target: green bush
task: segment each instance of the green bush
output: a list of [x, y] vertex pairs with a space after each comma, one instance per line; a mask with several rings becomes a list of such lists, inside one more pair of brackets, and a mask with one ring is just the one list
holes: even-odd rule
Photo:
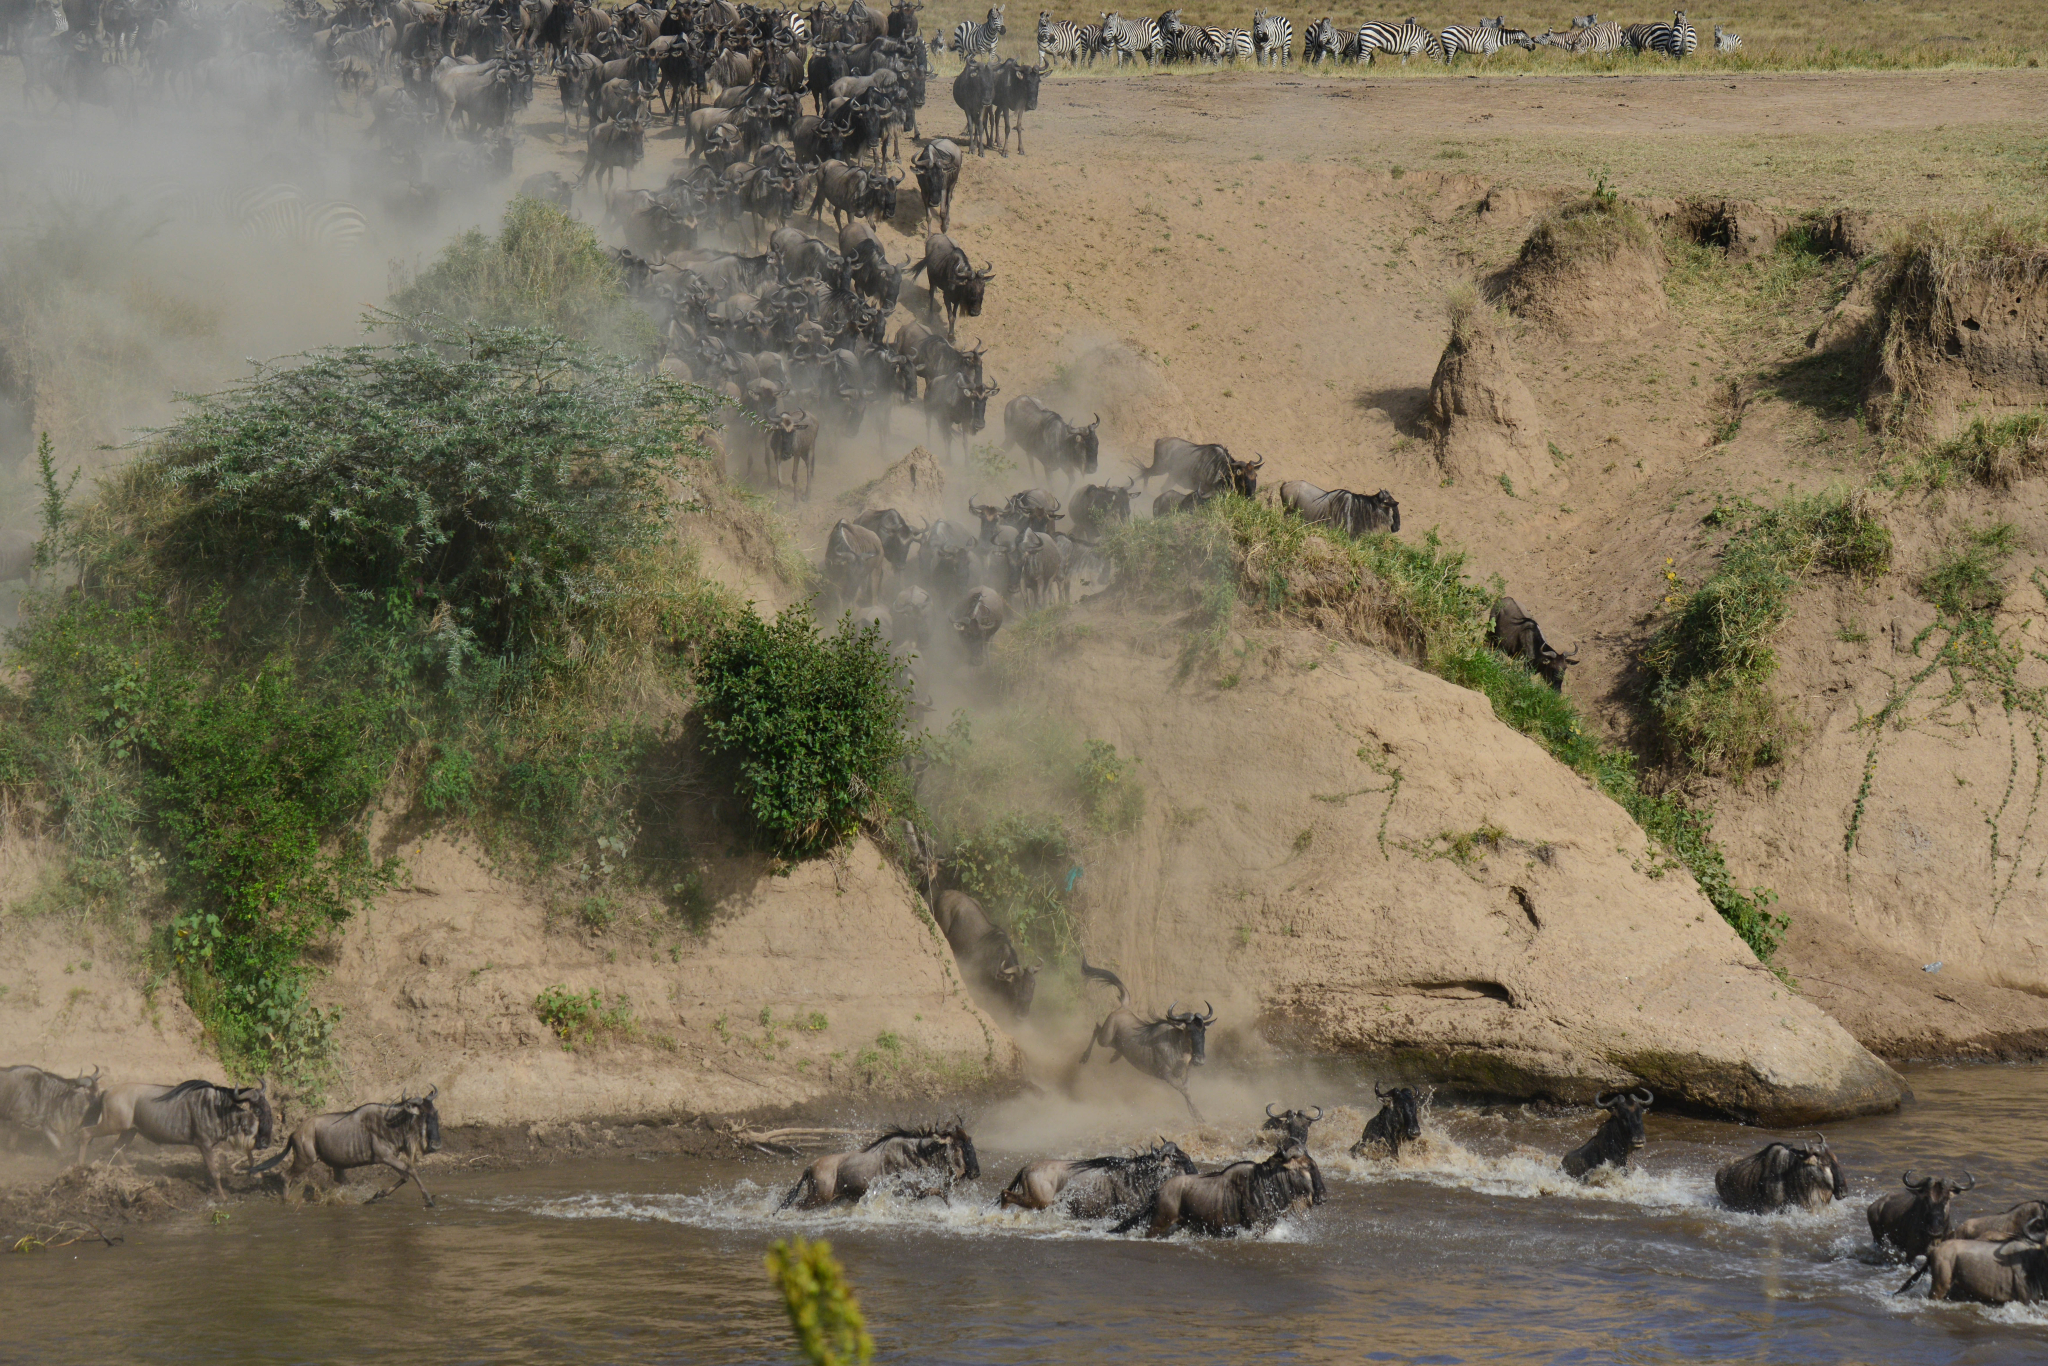
[[1110, 834], [1126, 833], [1135, 828], [1142, 818], [1145, 806], [1145, 790], [1133, 772], [1137, 761], [1118, 754], [1114, 746], [1104, 741], [1087, 741], [1086, 755], [1077, 766], [1076, 776], [1083, 806], [1091, 825], [1101, 833]]
[[2016, 548], [2016, 531], [2011, 524], [1999, 524], [1967, 534], [1959, 543], [1943, 548], [1918, 584], [1921, 595], [1936, 606], [1946, 619], [1960, 620], [1993, 612], [2003, 605], [2005, 590], [1997, 575]]
[[1653, 679], [1650, 700], [1670, 755], [1700, 769], [1739, 777], [1782, 758], [1788, 728], [1769, 686], [1778, 664], [1772, 642], [1791, 614], [1793, 596], [1801, 576], [1820, 568], [1870, 580], [1890, 565], [1891, 535], [1855, 495], [1834, 492], [1793, 499], [1776, 508], [1717, 509], [1715, 520], [1740, 520], [1715, 572], [1690, 593], [1682, 593], [1642, 657]]
[[540, 328], [636, 359], [653, 360], [659, 353], [659, 339], [651, 319], [632, 305], [619, 269], [591, 227], [553, 204], [521, 197], [509, 204], [496, 238], [474, 230], [454, 239], [434, 262], [394, 293], [390, 307], [408, 317], [432, 316], [461, 326]]
[[952, 832], [950, 870], [960, 889], [983, 905], [999, 924], [1007, 927], [1020, 946], [1027, 946], [1046, 958], [1059, 958], [1076, 951], [1078, 940], [1068, 901], [1077, 849], [1065, 825], [1055, 814], [1010, 811]]
[[802, 856], [825, 849], [851, 835], [864, 819], [882, 820], [907, 803], [902, 765], [910, 747], [905, 735], [908, 690], [898, 679], [897, 665], [877, 626], [822, 636], [808, 606], [798, 604], [768, 622], [749, 609], [708, 639], [696, 669], [697, 698], [708, 750], [728, 763], [742, 804], [762, 846], [785, 856]]
[[595, 986], [584, 993], [573, 992], [563, 984], [553, 984], [541, 991], [534, 1001], [535, 1014], [560, 1040], [565, 1050], [603, 1034], [628, 1036], [637, 1031], [630, 997], [617, 993], [608, 1001]]

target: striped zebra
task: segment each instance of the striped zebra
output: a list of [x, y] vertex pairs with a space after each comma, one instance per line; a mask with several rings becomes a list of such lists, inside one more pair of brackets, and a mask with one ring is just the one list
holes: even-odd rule
[[1090, 66], [1107, 48], [1099, 25], [1084, 25], [1079, 30], [1079, 41], [1081, 55]]
[[1368, 22], [1359, 29], [1354, 40], [1355, 60], [1370, 64], [1381, 52], [1399, 56], [1404, 66], [1409, 57], [1421, 53], [1442, 61], [1446, 59], [1440, 36], [1410, 18], [1406, 23], [1395, 24]]
[[777, 19], [775, 24], [776, 32], [787, 39], [794, 47], [801, 48], [809, 44], [810, 26], [808, 19], [802, 15], [791, 11], [784, 11]]
[[1576, 17], [1573, 21], [1573, 32], [1565, 38], [1563, 45], [1567, 51], [1575, 55], [1598, 55], [1619, 51], [1624, 45], [1623, 28], [1615, 21], [1598, 21], [1589, 13], [1582, 22]]
[[963, 20], [955, 28], [952, 42], [954, 51], [964, 58], [994, 54], [999, 38], [1006, 34], [1003, 15], [1006, 5], [994, 5], [988, 9], [985, 21], [981, 23]]
[[1697, 52], [1699, 43], [1698, 35], [1694, 26], [1688, 22], [1686, 10], [1675, 11], [1672, 25], [1675, 42], [1671, 55], [1681, 57], [1692, 55]]
[[1256, 60], [1256, 45], [1249, 29], [1226, 29], [1221, 31], [1221, 41], [1218, 51], [1218, 61], [1235, 63], [1247, 59]]
[[1070, 66], [1078, 65], [1083, 54], [1082, 38], [1083, 28], [1070, 21], [1053, 21], [1048, 11], [1041, 11], [1038, 18], [1037, 47], [1043, 65], [1057, 58], [1065, 58]]
[[1327, 16], [1310, 24], [1303, 32], [1303, 52], [1304, 60], [1320, 65], [1325, 56], [1336, 57], [1343, 51], [1344, 45], [1332, 18]]
[[355, 206], [340, 199], [308, 203], [290, 186], [270, 186], [244, 196], [236, 225], [242, 233], [264, 242], [326, 253], [352, 253], [366, 246], [370, 234], [367, 220]]
[[1101, 26], [1105, 49], [1113, 54], [1117, 65], [1127, 58], [1134, 60], [1141, 51], [1149, 67], [1164, 57], [1164, 44], [1157, 21], [1145, 16], [1131, 21], [1112, 13], [1101, 15]]
[[1294, 37], [1291, 20], [1283, 16], [1269, 15], [1262, 9], [1255, 11], [1252, 30], [1256, 61], [1263, 66], [1267, 57], [1272, 56], [1274, 65], [1278, 66], [1291, 61]]
[[1623, 46], [1636, 53], [1656, 52], [1678, 59], [1697, 51], [1697, 33], [1687, 21], [1685, 11], [1676, 11], [1672, 24], [1652, 23], [1630, 25], [1622, 31]]
[[1162, 34], [1166, 47], [1166, 60], [1192, 62], [1214, 60], [1214, 54], [1205, 30], [1199, 27], [1181, 26], [1170, 36]]
[[1720, 53], [1728, 53], [1733, 52], [1741, 48], [1742, 42], [1740, 35], [1726, 32], [1718, 25], [1714, 29], [1715, 43], [1715, 52]]

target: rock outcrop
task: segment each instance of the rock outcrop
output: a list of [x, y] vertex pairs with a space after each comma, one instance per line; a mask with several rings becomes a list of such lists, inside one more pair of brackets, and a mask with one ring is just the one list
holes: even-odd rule
[[1455, 317], [1451, 336], [1436, 369], [1429, 392], [1427, 418], [1437, 437], [1437, 458], [1445, 474], [1454, 479], [1506, 477], [1516, 488], [1533, 489], [1551, 481], [1557, 471], [1548, 456], [1536, 401], [1517, 371], [1508, 334], [1493, 311], [1479, 308]]

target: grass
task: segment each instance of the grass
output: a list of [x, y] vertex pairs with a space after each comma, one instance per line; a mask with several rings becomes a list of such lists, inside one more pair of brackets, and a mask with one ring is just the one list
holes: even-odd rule
[[1565, 203], [1537, 223], [1523, 243], [1516, 262], [1519, 269], [1541, 271], [1577, 270], [1610, 262], [1625, 251], [1658, 251], [1658, 236], [1640, 212], [1610, 189], [1603, 176], [1591, 195]]
[[1918, 450], [1905, 460], [1898, 482], [1935, 489], [1970, 483], [2007, 489], [2023, 477], [2048, 472], [2048, 415], [2037, 409], [1995, 418], [1976, 417], [1955, 437]]
[[566, 1051], [600, 1037], [628, 1037], [637, 1032], [632, 1003], [625, 994], [614, 994], [609, 1000], [595, 987], [578, 994], [560, 983], [544, 988], [534, 1001], [535, 1015], [557, 1036]]
[[2002, 523], [1970, 532], [1940, 550], [1917, 584], [1917, 591], [1947, 618], [1970, 619], [1994, 612], [2004, 605], [2006, 590], [1998, 575], [2016, 551], [2017, 532], [2010, 523]]
[[1774, 893], [1737, 885], [1712, 837], [1712, 812], [1645, 788], [1632, 755], [1590, 736], [1575, 706], [1526, 668], [1486, 646], [1489, 607], [1502, 590], [1498, 580], [1476, 585], [1466, 575], [1466, 557], [1429, 532], [1418, 546], [1384, 534], [1355, 540], [1234, 496], [1217, 500], [1193, 515], [1128, 524], [1105, 542], [1127, 591], [1152, 604], [1182, 611], [1191, 643], [1182, 654], [1190, 669], [1213, 662], [1238, 610], [1300, 624], [1392, 650], [1448, 680], [1486, 695], [1498, 719], [1531, 738], [1622, 806], [1653, 841], [1692, 875], [1703, 894], [1760, 958], [1768, 962], [1790, 921], [1769, 911]]
[[1719, 524], [1736, 524], [1715, 572], [1690, 592], [1680, 588], [1670, 596], [1667, 616], [1642, 658], [1651, 678], [1650, 703], [1670, 756], [1696, 769], [1740, 778], [1783, 757], [1790, 728], [1769, 685], [1779, 665], [1772, 640], [1792, 613], [1792, 599], [1802, 576], [1817, 569], [1873, 580], [1890, 565], [1890, 532], [1869, 512], [1866, 498], [1840, 491], [1793, 499], [1769, 510], [1746, 504], [1709, 514]]

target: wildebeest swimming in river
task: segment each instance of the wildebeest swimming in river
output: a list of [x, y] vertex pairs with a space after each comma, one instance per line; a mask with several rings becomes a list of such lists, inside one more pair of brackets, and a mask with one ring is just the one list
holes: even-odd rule
[[1384, 1145], [1393, 1159], [1397, 1160], [1402, 1143], [1418, 1140], [1421, 1136], [1419, 1100], [1413, 1088], [1403, 1086], [1384, 1091], [1375, 1084], [1374, 1094], [1385, 1102], [1380, 1110], [1365, 1126], [1358, 1141], [1348, 1150], [1351, 1157], [1359, 1157], [1373, 1144]]
[[408, 1159], [438, 1152], [442, 1145], [438, 1112], [434, 1102], [439, 1090], [436, 1085], [424, 1098], [401, 1097], [397, 1102], [364, 1104], [352, 1110], [309, 1116], [298, 1125], [277, 1157], [251, 1170], [256, 1174], [271, 1170], [290, 1157], [291, 1165], [282, 1176], [288, 1198], [295, 1183], [316, 1165], [327, 1164], [337, 1184], [343, 1182], [348, 1169], [381, 1164], [401, 1173], [400, 1182], [372, 1197], [373, 1202], [397, 1191], [410, 1179], [419, 1188], [426, 1206], [435, 1202]]
[[1563, 1156], [1561, 1165], [1568, 1175], [1581, 1180], [1595, 1168], [1606, 1164], [1627, 1170], [1633, 1150], [1642, 1148], [1646, 1141], [1643, 1124], [1643, 1111], [1654, 1103], [1654, 1094], [1645, 1088], [1631, 1093], [1617, 1091], [1596, 1096], [1594, 1106], [1608, 1111], [1609, 1118], [1587, 1142]]
[[1189, 1068], [1205, 1064], [1206, 1028], [1215, 1021], [1213, 1009], [1206, 1001], [1204, 1014], [1176, 1012], [1171, 1006], [1162, 1019], [1144, 1022], [1130, 1008], [1128, 990], [1114, 972], [1090, 966], [1083, 957], [1081, 970], [1084, 978], [1107, 982], [1119, 991], [1118, 1006], [1099, 1024], [1079, 1061], [1085, 1066], [1097, 1046], [1111, 1048], [1114, 1060], [1120, 1056], [1137, 1069], [1163, 1081], [1178, 1090], [1193, 1117], [1202, 1119], [1187, 1091]]
[[1925, 1253], [1931, 1244], [1951, 1237], [1949, 1205], [1955, 1195], [1972, 1190], [1977, 1182], [1966, 1169], [1962, 1183], [1949, 1178], [1924, 1177], [1915, 1182], [1909, 1170], [1901, 1175], [1905, 1190], [1892, 1192], [1872, 1202], [1865, 1215], [1875, 1244], [1889, 1243], [1910, 1258]]
[[1815, 1135], [1815, 1143], [1798, 1146], [1775, 1141], [1749, 1157], [1725, 1164], [1714, 1174], [1717, 1193], [1728, 1208], [1742, 1212], [1765, 1213], [1789, 1206], [1815, 1210], [1848, 1195], [1848, 1186], [1839, 1163], [1823, 1136]]
[[1287, 1137], [1270, 1157], [1260, 1162], [1241, 1161], [1209, 1174], [1171, 1176], [1162, 1184], [1148, 1207], [1126, 1219], [1113, 1230], [1122, 1234], [1145, 1222], [1149, 1238], [1165, 1237], [1184, 1224], [1196, 1232], [1230, 1236], [1241, 1230], [1262, 1231], [1299, 1204], [1312, 1203], [1311, 1185], [1313, 1162], [1303, 1144]]
[[1902, 1294], [1924, 1274], [1933, 1273], [1927, 1297], [1933, 1300], [1959, 1300], [1995, 1305], [2017, 1302], [2031, 1304], [2048, 1300], [2048, 1216], [2035, 1216], [2009, 1237], [1980, 1239], [1948, 1238], [1932, 1245], [1922, 1266], [1894, 1293]]
[[1125, 1215], [1148, 1204], [1161, 1183], [1175, 1173], [1194, 1174], [1197, 1169], [1192, 1159], [1177, 1145], [1162, 1137], [1152, 1149], [1127, 1156], [1109, 1156], [1086, 1159], [1044, 1159], [1025, 1164], [999, 1198], [999, 1206], [1036, 1210], [1059, 1204], [1074, 1218], [1097, 1218]]
[[980, 1170], [973, 1142], [958, 1119], [949, 1126], [891, 1130], [857, 1152], [824, 1155], [813, 1161], [778, 1205], [778, 1210], [790, 1208], [813, 1209], [841, 1201], [859, 1201], [882, 1177], [919, 1170], [940, 1175], [942, 1196], [947, 1196], [955, 1180], [979, 1178]]

